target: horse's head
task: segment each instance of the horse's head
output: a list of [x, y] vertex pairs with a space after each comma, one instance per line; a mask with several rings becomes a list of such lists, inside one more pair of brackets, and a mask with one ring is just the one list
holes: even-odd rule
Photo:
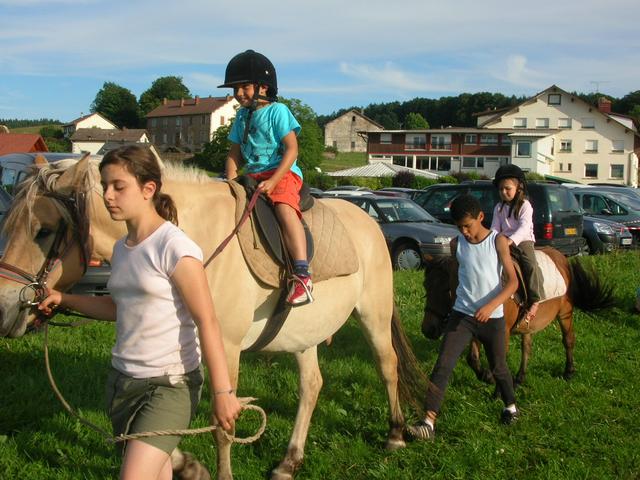
[[454, 267], [453, 257], [441, 257], [427, 261], [425, 265], [425, 274], [424, 285], [426, 292], [426, 302], [421, 330], [424, 336], [430, 339], [437, 339], [442, 335], [446, 318], [450, 312], [452, 307], [451, 280], [452, 270]]
[[4, 222], [3, 233], [6, 238], [6, 244], [0, 267], [0, 336], [18, 337], [24, 333], [28, 324], [34, 321], [37, 311], [34, 306], [46, 293], [47, 287], [65, 290], [82, 277], [91, 252], [91, 239], [89, 235], [89, 209], [93, 208], [91, 201], [93, 186], [97, 184], [95, 165], [92, 173], [89, 156], [79, 161], [64, 161], [51, 165], [42, 165], [33, 171], [21, 185]]

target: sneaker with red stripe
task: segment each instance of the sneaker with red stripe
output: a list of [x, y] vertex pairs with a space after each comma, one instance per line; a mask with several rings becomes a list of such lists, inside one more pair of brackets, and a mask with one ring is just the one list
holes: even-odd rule
[[310, 277], [293, 275], [290, 281], [291, 285], [288, 292], [287, 301], [290, 304], [295, 306], [307, 304], [313, 302], [312, 292], [313, 288], [313, 285]]

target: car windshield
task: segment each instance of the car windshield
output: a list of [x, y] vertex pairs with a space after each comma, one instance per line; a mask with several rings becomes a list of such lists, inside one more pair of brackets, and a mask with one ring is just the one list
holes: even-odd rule
[[388, 200], [378, 200], [377, 205], [381, 212], [387, 222], [436, 222], [438, 221], [413, 201], [401, 199], [390, 199]]
[[623, 205], [628, 207], [633, 210], [640, 211], [640, 198], [634, 198], [632, 194], [625, 194], [611, 191], [607, 191], [607, 196], [612, 198]]

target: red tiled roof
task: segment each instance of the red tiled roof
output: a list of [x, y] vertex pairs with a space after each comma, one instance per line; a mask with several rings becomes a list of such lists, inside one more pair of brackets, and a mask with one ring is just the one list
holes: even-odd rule
[[84, 142], [89, 141], [104, 142], [109, 141], [122, 141], [137, 142], [147, 131], [143, 129], [126, 129], [122, 130], [112, 129], [86, 128], [80, 128], [75, 131], [71, 137], [71, 141], [75, 142], [84, 141]]
[[0, 134], [0, 155], [12, 153], [22, 153], [37, 152], [41, 151], [45, 152], [49, 151], [43, 138], [38, 134], [2, 133], [4, 134]]
[[162, 104], [157, 107], [146, 115], [147, 118], [157, 117], [174, 116], [190, 115], [211, 113], [234, 99], [230, 96], [224, 97], [207, 97], [203, 98], [195, 97], [194, 99], [166, 100], [166, 104]]

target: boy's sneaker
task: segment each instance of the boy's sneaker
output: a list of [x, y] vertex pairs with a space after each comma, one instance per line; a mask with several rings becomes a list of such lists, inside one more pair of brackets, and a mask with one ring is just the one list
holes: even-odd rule
[[518, 420], [520, 413], [518, 409], [517, 409], [513, 412], [506, 408], [502, 410], [501, 419], [501, 423], [505, 425], [510, 425], [514, 423]]
[[435, 434], [433, 427], [428, 423], [423, 420], [407, 427], [407, 431], [411, 437], [417, 440], [434, 440]]
[[287, 297], [287, 302], [292, 305], [295, 306], [307, 304], [313, 302], [312, 292], [313, 286], [310, 276], [301, 276], [293, 275], [290, 281], [291, 285]]

